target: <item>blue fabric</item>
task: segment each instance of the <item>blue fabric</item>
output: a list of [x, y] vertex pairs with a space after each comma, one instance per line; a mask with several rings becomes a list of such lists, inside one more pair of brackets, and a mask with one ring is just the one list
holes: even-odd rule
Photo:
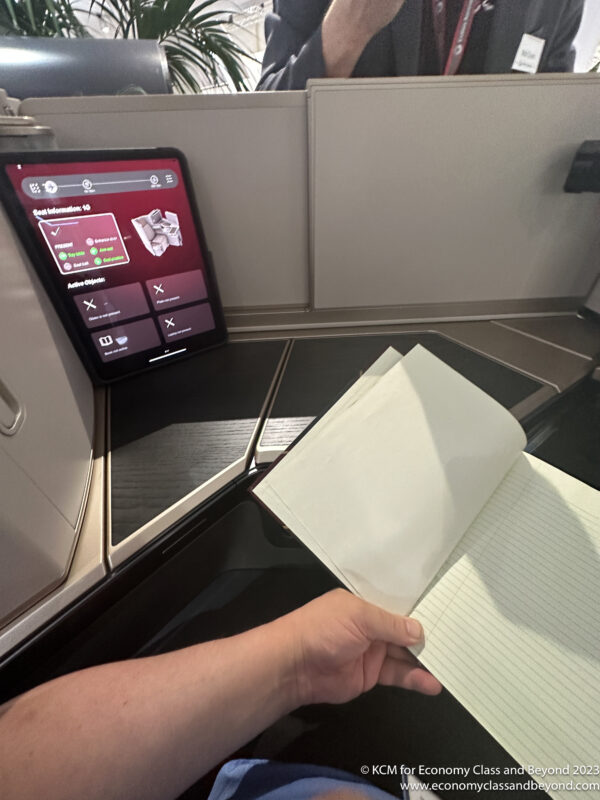
[[343, 771], [327, 767], [299, 764], [289, 764], [265, 760], [242, 759], [229, 762], [220, 770], [210, 794], [208, 800], [309, 800], [322, 793], [342, 788], [359, 790], [370, 800], [394, 800], [393, 796], [373, 786], [360, 777]]

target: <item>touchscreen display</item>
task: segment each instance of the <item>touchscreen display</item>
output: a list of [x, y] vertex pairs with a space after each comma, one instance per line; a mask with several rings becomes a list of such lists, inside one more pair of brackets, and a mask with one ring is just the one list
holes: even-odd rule
[[19, 233], [35, 237], [34, 264], [46, 282], [51, 281], [60, 312], [88, 357], [94, 373], [102, 380], [111, 380], [129, 373], [164, 363], [224, 340], [224, 328], [216, 286], [210, 270], [200, 224], [196, 217], [178, 151], [153, 151], [150, 157], [117, 158], [108, 156], [86, 160], [82, 153], [60, 154], [58, 161], [4, 160], [5, 175], [13, 191], [7, 202], [18, 206]]

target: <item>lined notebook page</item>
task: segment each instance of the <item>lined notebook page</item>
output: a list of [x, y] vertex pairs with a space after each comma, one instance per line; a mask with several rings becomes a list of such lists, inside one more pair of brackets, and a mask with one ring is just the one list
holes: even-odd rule
[[[521, 765], [541, 767], [597, 764], [600, 751], [600, 493], [535, 458], [523, 454], [492, 496], [412, 613], [423, 622], [427, 642], [418, 655], [422, 661]], [[600, 791], [549, 791], [549, 795], [564, 800], [599, 798]], [[572, 776], [545, 778], [549, 781], [600, 781], [599, 777]]]

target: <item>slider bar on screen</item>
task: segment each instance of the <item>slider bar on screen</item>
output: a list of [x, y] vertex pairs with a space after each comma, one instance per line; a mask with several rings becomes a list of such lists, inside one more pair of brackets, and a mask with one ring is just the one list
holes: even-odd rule
[[187, 348], [182, 348], [182, 349], [156, 357], [149, 359], [148, 362], [149, 363], [166, 358], [176, 355], [180, 353], [186, 352]]

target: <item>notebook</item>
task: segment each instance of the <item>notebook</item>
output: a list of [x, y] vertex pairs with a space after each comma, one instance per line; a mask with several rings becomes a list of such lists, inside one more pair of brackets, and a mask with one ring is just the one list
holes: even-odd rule
[[389, 610], [418, 618], [425, 628], [425, 645], [416, 652], [422, 662], [551, 796], [558, 798], [600, 797], [600, 717], [596, 711], [600, 706], [600, 493], [523, 451], [527, 439], [520, 425], [502, 406], [419, 345], [403, 358], [390, 348], [254, 487], [254, 494], [354, 593]]

